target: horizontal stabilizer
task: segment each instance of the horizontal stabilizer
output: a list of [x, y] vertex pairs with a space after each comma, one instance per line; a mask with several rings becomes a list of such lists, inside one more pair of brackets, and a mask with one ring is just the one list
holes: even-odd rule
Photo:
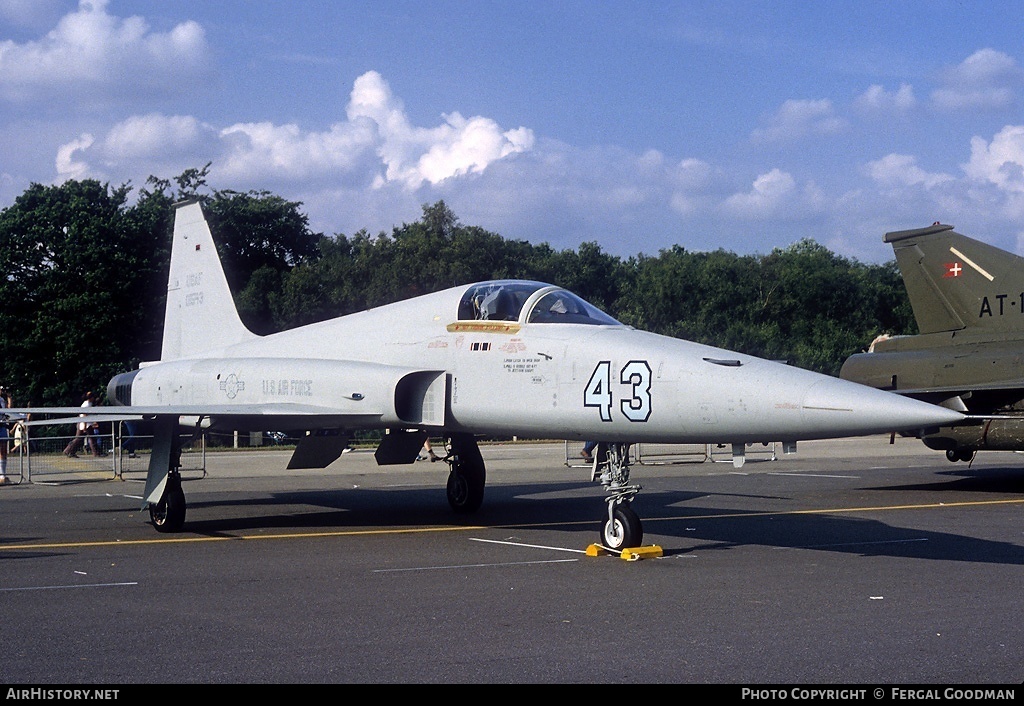
[[98, 414], [94, 415], [67, 417], [62, 417], [39, 420], [25, 421], [22, 423], [28, 427], [56, 426], [81, 423], [87, 421], [90, 423], [107, 423], [125, 421], [139, 421], [144, 419], [143, 415], [139, 414], [129, 415], [118, 414], [108, 415]]

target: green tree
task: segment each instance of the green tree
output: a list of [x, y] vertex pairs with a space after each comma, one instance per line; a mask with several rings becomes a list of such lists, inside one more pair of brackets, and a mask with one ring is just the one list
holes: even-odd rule
[[265, 191], [238, 192], [219, 191], [203, 199], [204, 210], [219, 251], [229, 285], [236, 298], [242, 320], [254, 333], [265, 334], [278, 329], [273, 314], [274, 302], [281, 294], [283, 275], [294, 267], [315, 260], [319, 255], [319, 242], [322, 235], [309, 230], [307, 216], [300, 211], [301, 203], [289, 201]]
[[91, 180], [65, 182], [59, 186], [31, 185], [10, 207], [0, 212], [0, 270], [6, 275], [0, 282], [0, 296], [6, 305], [0, 309], [0, 326], [5, 333], [0, 340], [0, 364], [5, 378], [21, 403], [50, 404], [77, 404], [86, 388], [102, 392], [109, 377], [127, 367], [137, 346], [138, 322], [151, 314], [139, 305], [153, 294], [153, 282], [160, 277], [159, 247], [154, 214], [141, 211], [133, 218], [126, 217], [129, 186], [114, 187]]
[[776, 360], [785, 360], [797, 366], [836, 375], [844, 359], [882, 332], [909, 332], [912, 328], [909, 306], [896, 265], [868, 266], [836, 255], [810, 239], [763, 256], [742, 256], [724, 251], [692, 253], [678, 246], [661, 251], [658, 257], [638, 256], [627, 263], [635, 275], [624, 279], [630, 286], [621, 300], [621, 320], [641, 328]]

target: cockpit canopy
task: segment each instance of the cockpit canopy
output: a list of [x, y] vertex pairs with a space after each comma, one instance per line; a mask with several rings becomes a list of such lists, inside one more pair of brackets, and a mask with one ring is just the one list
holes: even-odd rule
[[458, 320], [516, 321], [523, 323], [567, 323], [601, 325], [621, 325], [618, 321], [574, 294], [562, 288], [538, 282], [521, 280], [500, 280], [476, 284], [470, 287], [463, 296], [459, 306]]

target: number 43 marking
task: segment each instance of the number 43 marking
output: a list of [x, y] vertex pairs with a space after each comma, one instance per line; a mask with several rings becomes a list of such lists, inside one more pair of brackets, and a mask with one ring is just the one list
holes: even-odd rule
[[[620, 371], [619, 382], [632, 386], [632, 396], [619, 401], [619, 406], [622, 413], [628, 420], [636, 422], [646, 422], [651, 414], [651, 398], [650, 394], [651, 376], [651, 369], [647, 361], [635, 360], [627, 363]], [[611, 361], [602, 361], [597, 364], [584, 390], [584, 407], [598, 407], [602, 421], [612, 422], [613, 396], [611, 386]]]

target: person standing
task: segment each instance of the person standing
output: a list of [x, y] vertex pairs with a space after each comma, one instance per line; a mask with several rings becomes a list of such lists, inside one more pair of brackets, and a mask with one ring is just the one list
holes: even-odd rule
[[132, 420], [125, 420], [123, 423], [123, 430], [124, 434], [120, 446], [122, 452], [127, 452], [129, 458], [134, 459], [138, 457], [135, 451], [136, 446], [135, 433], [135, 422]]
[[599, 442], [593, 441], [587, 441], [584, 445], [580, 455], [587, 461], [589, 462], [593, 460], [593, 452], [598, 443]]
[[426, 455], [419, 453], [416, 458], [416, 461], [430, 460], [431, 462], [435, 462], [441, 459], [433, 450], [429, 437], [425, 439], [425, 441], [421, 450], [426, 452]]
[[[5, 485], [12, 482], [6, 476], [9, 442], [9, 432], [8, 428], [9, 420], [8, 416], [4, 413], [0, 413], [0, 485]], [[7, 389], [0, 385], [0, 410], [11, 408], [11, 399]]]
[[[91, 428], [93, 425], [84, 421], [78, 424], [76, 434], [74, 438], [64, 449], [64, 454], [71, 458], [77, 458], [77, 450], [82, 446], [85, 441], [88, 441], [90, 449], [94, 455], [99, 455], [97, 443]], [[95, 399], [94, 393], [90, 391], [83, 396], [83, 401], [81, 405], [83, 408], [93, 406]]]

